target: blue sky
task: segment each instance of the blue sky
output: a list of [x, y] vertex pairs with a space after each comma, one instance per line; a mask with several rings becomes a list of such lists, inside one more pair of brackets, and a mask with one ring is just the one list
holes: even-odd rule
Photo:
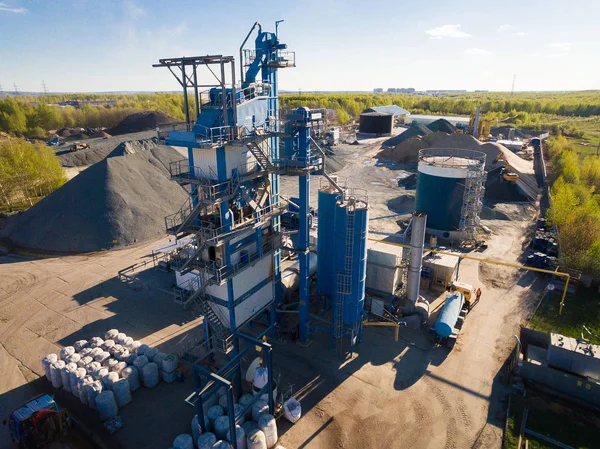
[[528, 0], [495, 2], [454, 0], [403, 1], [373, 0], [232, 1], [183, 0], [0, 0], [0, 83], [7, 92], [15, 82], [21, 91], [40, 91], [43, 79], [50, 91], [110, 91], [131, 90], [154, 91], [178, 90], [179, 86], [167, 70], [150, 67], [160, 58], [209, 54], [237, 55], [239, 46], [254, 21], [259, 20], [267, 30], [274, 30], [274, 20], [285, 19], [279, 31], [280, 39], [296, 52], [297, 67], [280, 72], [280, 88], [288, 90], [370, 90], [376, 87], [414, 87], [418, 89], [466, 89], [509, 90], [516, 73], [516, 90], [572, 90], [600, 88], [600, 38], [597, 33], [600, 0]]

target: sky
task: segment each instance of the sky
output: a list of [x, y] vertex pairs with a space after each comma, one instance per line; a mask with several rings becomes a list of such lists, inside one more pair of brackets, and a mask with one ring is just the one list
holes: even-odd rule
[[[600, 89], [600, 37], [597, 31], [600, 0], [508, 0], [502, 1], [430, 0], [426, 1], [382, 0], [282, 0], [274, 1], [220, 0], [0, 0], [0, 83], [5, 91], [12, 91], [16, 82], [19, 91], [41, 91], [43, 81], [50, 92], [161, 91], [179, 90], [179, 86], [167, 69], [151, 67], [160, 58], [214, 54], [238, 55], [240, 45], [253, 23], [258, 20], [266, 31], [274, 31], [274, 21], [284, 19], [279, 28], [280, 40], [296, 53], [296, 68], [279, 71], [280, 90], [303, 91], [370, 91], [374, 88], [413, 87], [417, 89], [452, 89], [510, 91], [515, 74], [515, 91]], [[208, 72], [199, 78], [210, 80]]]

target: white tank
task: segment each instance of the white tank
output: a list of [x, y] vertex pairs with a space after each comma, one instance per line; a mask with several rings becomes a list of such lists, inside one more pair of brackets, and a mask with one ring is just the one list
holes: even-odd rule
[[99, 347], [103, 344], [104, 340], [102, 338], [98, 337], [92, 337], [89, 341], [89, 347], [93, 348], [97, 348]]
[[212, 447], [212, 449], [232, 449], [232, 447], [227, 441], [221, 440], [219, 441], [217, 441]]
[[154, 363], [147, 363], [142, 369], [142, 375], [143, 385], [148, 388], [152, 388], [159, 384], [159, 373], [158, 366]]
[[109, 372], [107, 368], [103, 367], [101, 367], [92, 373], [92, 377], [96, 380], [102, 381], [102, 380], [107, 373]]
[[96, 409], [96, 399], [99, 394], [103, 391], [102, 382], [95, 380], [90, 384], [85, 386], [85, 390], [87, 394], [87, 398], [88, 404], [91, 408]]
[[50, 365], [50, 379], [52, 384], [54, 388], [60, 388], [62, 385], [62, 369], [66, 366], [65, 362], [61, 360], [58, 360]]
[[75, 353], [75, 350], [73, 346], [67, 346], [60, 350], [60, 354], [59, 352], [60, 358], [62, 360], [64, 360], [69, 356]]
[[153, 361], [153, 358], [157, 355], [159, 351], [155, 348], [149, 348], [144, 352], [143, 356], [144, 354], [148, 359], [149, 361]]
[[138, 355], [139, 356], [144, 355], [149, 348], [150, 347], [146, 344], [141, 344], [141, 345], [137, 347], [136, 352]]
[[126, 379], [118, 379], [113, 383], [112, 390], [115, 396], [115, 399], [119, 407], [122, 407], [131, 402], [132, 397], [131, 396], [131, 391], [129, 381]]
[[94, 361], [85, 366], [86, 370], [88, 375], [94, 375], [94, 373], [102, 367], [100, 363]]
[[178, 363], [178, 357], [174, 354], [169, 354], [163, 359], [162, 364], [162, 371], [165, 372], [169, 373], [173, 372], [177, 369]]
[[106, 351], [110, 353], [111, 348], [113, 348], [116, 344], [114, 340], [108, 339], [109, 340], [105, 340], [101, 347]]
[[100, 347], [94, 347], [96, 348], [92, 348], [91, 352], [89, 354], [91, 357], [95, 359], [95, 357], [103, 353], [104, 352], [102, 348]]
[[[239, 425], [236, 425], [236, 435], [237, 449], [246, 449], [246, 437], [244, 429]], [[233, 443], [230, 430], [228, 428], [227, 436], [227, 440], [231, 443]]]
[[104, 388], [108, 390], [112, 390], [113, 388], [114, 383], [119, 380], [119, 374], [115, 372], [109, 372], [101, 378]]
[[127, 338], [128, 338], [126, 334], [124, 333], [120, 333], [116, 336], [115, 341], [115, 342], [121, 345], [122, 345]]
[[142, 343], [138, 341], [133, 341], [128, 347], [129, 351], [133, 353], [137, 353], [137, 349], [142, 345]]
[[115, 345], [109, 348], [108, 351], [111, 355], [113, 357], [115, 357], [115, 354], [123, 349], [123, 346], [119, 344], [115, 344]]
[[103, 421], [117, 416], [118, 412], [118, 408], [113, 391], [102, 391], [95, 399], [96, 406], [100, 415], [100, 417]]
[[173, 449], [192, 449], [194, 448], [194, 444], [192, 436], [188, 434], [179, 434], [175, 439], [173, 443]]
[[135, 366], [131, 366], [124, 368], [121, 372], [121, 376], [129, 381], [131, 391], [133, 392], [137, 390], [140, 386], [139, 371]]
[[134, 342], [133, 338], [131, 337], [126, 337], [122, 343], [121, 344], [128, 349], [132, 350], [131, 349], [131, 347]]
[[75, 352], [79, 353], [84, 349], [88, 347], [88, 345], [89, 345], [87, 340], [77, 340], [73, 345]]
[[149, 361], [147, 357], [143, 355], [138, 355], [138, 357], [133, 361], [133, 365], [135, 366], [141, 371], [145, 365], [149, 363]]
[[114, 340], [117, 336], [119, 333], [120, 332], [116, 329], [111, 329], [105, 333], [104, 338], [106, 340]]
[[247, 449], [267, 449], [266, 438], [264, 433], [259, 429], [254, 429], [247, 435], [246, 440], [247, 445], [246, 446]]
[[112, 370], [112, 371], [118, 373], [120, 376], [122, 372], [127, 366], [128, 365], [124, 362], [118, 362], [114, 367]]
[[121, 349], [113, 353], [113, 357], [119, 361], [121, 361], [125, 362], [129, 359], [130, 355], [130, 353], [128, 349], [124, 347], [121, 347]]
[[46, 378], [51, 381], [50, 372], [50, 365], [58, 361], [58, 355], [53, 353], [45, 356], [42, 360], [42, 365]]
[[252, 420], [256, 422], [258, 422], [259, 419], [261, 415], [269, 413], [269, 409], [268, 404], [266, 401], [262, 400], [257, 400], [254, 404], [252, 408]]
[[277, 427], [275, 418], [269, 414], [265, 414], [260, 417], [258, 421], [258, 425], [260, 429], [264, 434], [266, 439], [266, 443], [268, 448], [272, 448], [276, 443], [278, 439]]
[[106, 360], [110, 358], [110, 353], [106, 351], [103, 351], [102, 353], [95, 356], [94, 359], [96, 361], [102, 364], [103, 364], [107, 361]]
[[213, 429], [215, 434], [219, 440], [225, 440], [227, 433], [229, 429], [229, 418], [226, 414], [215, 419]]
[[[239, 402], [239, 404], [243, 407], [245, 407], [252, 403], [254, 398], [253, 395], [249, 394], [244, 394], [240, 397]], [[249, 407], [245, 413], [245, 419], [248, 420], [252, 419], [252, 407]]]
[[78, 364], [79, 360], [80, 362], [81, 357], [79, 354], [75, 353], [73, 354], [68, 356], [64, 359], [67, 364], [72, 363]]
[[84, 378], [87, 374], [86, 369], [77, 367], [70, 375], [70, 380], [71, 392], [75, 397], [80, 397], [79, 384], [79, 380]]
[[217, 442], [217, 438], [214, 434], [210, 432], [206, 432], [198, 437], [197, 441], [197, 445], [198, 449], [212, 449], [213, 445]]
[[217, 418], [221, 416], [223, 416], [224, 412], [223, 408], [219, 405], [214, 405], [209, 408], [207, 412], [207, 416], [208, 416], [211, 428], [214, 429], [214, 423]]
[[78, 364], [79, 367], [83, 367], [84, 368], [88, 366], [92, 361], [93, 363], [93, 358], [88, 355], [83, 357], [82, 357], [77, 364]]

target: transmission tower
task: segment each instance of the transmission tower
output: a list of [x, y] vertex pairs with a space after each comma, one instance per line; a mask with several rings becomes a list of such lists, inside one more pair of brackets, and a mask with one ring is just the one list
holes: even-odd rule
[[514, 74], [513, 77], [511, 93], [511, 96], [514, 95], [515, 84], [516, 80], [516, 74]]
[[42, 90], [44, 94], [44, 95], [48, 95], [48, 90], [44, 80], [43, 79], [41, 86], [42, 86]]
[[14, 85], [14, 88], [15, 96], [18, 96], [19, 95], [18, 86], [17, 87], [16, 83], [12, 84]]
[[1, 83], [0, 86], [0, 96], [4, 96], [4, 92]]

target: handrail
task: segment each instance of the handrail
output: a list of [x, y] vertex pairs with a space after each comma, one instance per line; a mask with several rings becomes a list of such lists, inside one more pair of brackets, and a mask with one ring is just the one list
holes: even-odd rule
[[244, 76], [243, 59], [243, 50], [244, 46], [250, 37], [250, 36], [256, 27], [257, 25], [259, 28], [259, 33], [263, 32], [262, 31], [262, 25], [257, 20], [253, 25], [245, 38], [242, 43], [239, 50], [240, 60], [239, 59], [240, 67], [240, 79], [243, 84], [244, 80]]

